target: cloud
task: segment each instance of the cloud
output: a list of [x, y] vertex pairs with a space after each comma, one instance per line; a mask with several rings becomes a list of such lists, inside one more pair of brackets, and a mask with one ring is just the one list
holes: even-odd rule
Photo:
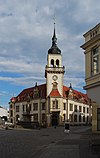
[[86, 93], [84, 89], [83, 88], [84, 84], [85, 86], [84, 79], [82, 78], [77, 77], [79, 78], [75, 77], [77, 78], [73, 77], [75, 78], [70, 77], [67, 77], [65, 78], [64, 79], [64, 84], [69, 87], [70, 86], [70, 82], [71, 84], [73, 89], [75, 89], [84, 93]]
[[77, 22], [82, 23], [86, 21], [88, 23], [94, 23], [94, 21], [96, 21], [97, 16], [98, 18], [97, 13], [100, 13], [99, 9], [99, 5], [95, 5], [100, 3], [99, 0], [93, 1], [94, 0], [80, 1], [78, 0], [77, 7], [77, 9], [74, 15], [73, 16]]
[[0, 91], [0, 96], [4, 96], [8, 95], [8, 92], [6, 91]]
[[44, 72], [45, 74], [45, 67], [47, 63], [47, 56], [48, 50], [51, 46], [53, 30], [53, 18], [55, 13], [56, 19], [56, 32], [58, 40], [57, 43], [62, 52], [62, 57], [63, 63], [66, 71], [64, 77], [64, 82], [67, 87], [71, 81], [75, 88], [79, 87], [81, 91], [85, 82], [85, 67], [84, 54], [80, 47], [84, 42], [83, 34], [94, 26], [99, 22], [100, 9], [99, 8], [100, 4], [99, 0], [86, 0], [82, 1], [78, 0], [62, 0], [58, 2], [58, 0], [49, 0], [51, 1], [43, 0], [21, 0], [23, 1], [17, 0], [0, 0], [0, 81], [4, 81], [4, 82], [14, 86], [18, 85], [23, 86], [30, 86], [37, 81], [41, 84], [45, 81]]
[[[31, 76], [27, 76], [29, 77], [0, 77], [0, 81], [4, 81], [9, 82], [16, 85], [20, 85], [27, 86], [25, 85], [30, 86], [35, 84], [33, 83], [36, 82], [40, 81], [38, 82], [41, 83], [42, 83], [46, 80], [42, 77], [41, 77], [35, 76], [37, 77]], [[33, 81], [34, 81], [34, 82], [33, 82]]]

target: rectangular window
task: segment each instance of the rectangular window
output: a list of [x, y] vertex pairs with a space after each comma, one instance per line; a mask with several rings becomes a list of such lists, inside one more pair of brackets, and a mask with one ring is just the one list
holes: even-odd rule
[[16, 112], [19, 112], [19, 106], [16, 106]]
[[76, 113], [77, 111], [77, 105], [75, 105], [74, 110]]
[[92, 75], [94, 75], [98, 73], [99, 71], [99, 54], [98, 47], [94, 48], [92, 50]]
[[26, 104], [26, 111], [29, 112], [31, 111], [31, 104]]
[[73, 104], [70, 104], [70, 111], [73, 111]]
[[86, 120], [88, 124], [89, 120], [89, 116], [87, 116], [87, 120]]
[[56, 98], [56, 109], [58, 109], [58, 100]]
[[13, 110], [10, 111], [10, 116], [13, 117]]
[[79, 112], [82, 112], [82, 108], [83, 107], [79, 106]]
[[69, 121], [72, 122], [73, 122], [73, 114], [69, 114]]
[[77, 115], [74, 115], [74, 122], [77, 122]]
[[66, 110], [66, 105], [67, 104], [63, 103], [63, 110]]
[[97, 108], [97, 130], [100, 131], [100, 108]]
[[85, 122], [85, 116], [83, 116], [83, 122]]
[[79, 122], [81, 122], [81, 113], [79, 116]]
[[87, 113], [89, 113], [89, 108], [87, 108]]
[[25, 110], [25, 106], [23, 104], [23, 113]]
[[33, 103], [33, 110], [36, 111], [38, 110], [38, 103]]
[[42, 103], [42, 110], [45, 110], [46, 108], [45, 103]]
[[85, 113], [85, 107], [83, 107], [83, 113]]
[[35, 114], [33, 115], [34, 121], [38, 121], [38, 114]]
[[63, 114], [63, 121], [65, 121], [65, 114]]
[[52, 108], [55, 109], [55, 101], [52, 101]]
[[52, 108], [54, 109], [58, 109], [58, 100], [56, 98], [53, 102], [52, 100]]
[[32, 108], [31, 104], [29, 104], [29, 105], [29, 109], [31, 112]]
[[42, 113], [42, 121], [43, 123], [46, 119], [46, 117], [45, 113]]

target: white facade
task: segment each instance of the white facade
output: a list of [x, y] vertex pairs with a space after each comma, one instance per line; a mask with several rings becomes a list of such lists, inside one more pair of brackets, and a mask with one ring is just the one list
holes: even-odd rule
[[84, 86], [84, 88], [87, 92], [88, 97], [91, 98], [92, 114], [92, 132], [100, 133], [100, 23], [98, 24], [83, 35], [84, 37], [85, 42], [84, 43], [81, 47], [84, 51], [85, 57], [85, 78], [86, 86]]
[[[53, 107], [52, 101], [56, 99], [55, 98], [51, 98], [50, 100], [50, 104], [49, 113], [46, 112], [46, 107], [43, 109], [42, 108], [42, 103], [44, 103], [46, 105], [46, 100], [44, 99], [40, 100], [30, 101], [30, 103], [29, 103], [31, 106], [30, 113], [31, 117], [30, 121], [37, 121], [41, 124], [43, 124], [44, 121], [46, 121], [48, 122], [46, 123], [51, 125], [51, 116], [52, 112], [60, 112], [59, 115], [59, 124], [62, 125], [66, 120], [70, 122], [70, 124], [74, 125], [87, 124], [85, 123], [90, 124], [91, 122], [91, 118], [92, 116], [90, 112], [90, 106], [87, 104], [82, 103], [74, 101], [75, 100], [69, 100], [61, 98], [58, 98], [58, 107], [56, 108]], [[24, 115], [27, 114], [27, 106], [28, 106], [27, 102], [24, 102], [20, 103], [16, 103], [15, 106], [15, 113], [16, 117], [15, 118], [15, 122], [18, 121], [24, 121]], [[36, 103], [38, 107], [34, 111], [34, 103]], [[36, 115], [37, 115], [37, 120], [33, 117]], [[44, 115], [45, 117], [45, 119], [41, 117]], [[75, 108], [77, 105], [77, 109]], [[24, 110], [23, 108], [24, 105]], [[72, 109], [71, 107], [72, 105]], [[49, 123], [48, 121], [49, 119]]]
[[82, 124], [89, 123], [89, 122], [91, 115], [89, 112], [89, 105], [78, 102], [72, 101], [73, 100], [68, 100], [68, 120], [70, 120], [70, 122], [74, 122], [74, 124]]
[[8, 118], [8, 110], [2, 107], [0, 107], [0, 117], [3, 117], [4, 116]]
[[[15, 119], [15, 123], [19, 121], [24, 121], [25, 119], [24, 115], [25, 116], [29, 114], [28, 113], [27, 109], [30, 108], [30, 112], [29, 113], [31, 117], [29, 117], [29, 120], [27, 118], [27, 122], [28, 121], [34, 122], [32, 121], [37, 121], [41, 124], [43, 123], [44, 119], [42, 119], [42, 116], [46, 114], [45, 99], [40, 99], [42, 100], [38, 99], [37, 100], [33, 100], [29, 102], [29, 103], [28, 105], [27, 101], [23, 102], [19, 103], [21, 102], [15, 104], [15, 115], [16, 115]], [[34, 103], [37, 107], [35, 109], [34, 107]], [[44, 109], [42, 106], [44, 103]], [[37, 114], [37, 120], [35, 117]]]
[[0, 124], [4, 123], [5, 121], [9, 120], [9, 115], [8, 110], [0, 106]]

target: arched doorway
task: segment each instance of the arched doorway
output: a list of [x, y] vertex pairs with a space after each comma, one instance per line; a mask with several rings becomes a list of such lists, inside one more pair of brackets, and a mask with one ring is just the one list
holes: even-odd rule
[[51, 125], [54, 126], [58, 126], [59, 122], [59, 112], [52, 112], [51, 119]]

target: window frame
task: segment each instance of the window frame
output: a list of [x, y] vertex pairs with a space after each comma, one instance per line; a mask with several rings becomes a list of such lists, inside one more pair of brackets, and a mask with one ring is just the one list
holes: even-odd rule
[[73, 105], [74, 104], [70, 103], [70, 111], [73, 111]]
[[91, 75], [93, 76], [99, 73], [99, 47], [94, 47], [93, 49], [92, 47], [91, 54]]
[[19, 112], [19, 105], [16, 105], [16, 112]]

